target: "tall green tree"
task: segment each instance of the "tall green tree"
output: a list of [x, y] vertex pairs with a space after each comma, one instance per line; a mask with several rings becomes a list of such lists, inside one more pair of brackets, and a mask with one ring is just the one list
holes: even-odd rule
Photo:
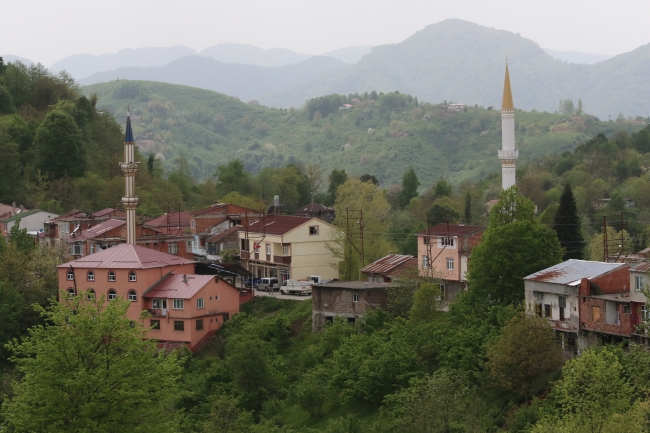
[[411, 199], [418, 196], [418, 190], [420, 183], [413, 167], [409, 167], [409, 168], [402, 178], [402, 188], [398, 198], [398, 204], [402, 209], [407, 207], [410, 203]]
[[501, 192], [498, 204], [493, 207], [490, 214], [490, 225], [482, 237], [481, 243], [474, 248], [468, 270], [469, 295], [474, 304], [486, 308], [491, 305], [518, 305], [524, 300], [524, 277], [540, 270], [560, 263], [563, 252], [555, 232], [534, 218], [534, 206], [531, 201], [519, 194], [516, 186]]
[[338, 194], [338, 187], [343, 184], [349, 179], [345, 170], [334, 169], [329, 176], [329, 184], [327, 192], [327, 201], [325, 204], [328, 206], [332, 206], [336, 201]]
[[79, 177], [84, 174], [86, 166], [86, 152], [85, 145], [82, 140], [82, 134], [73, 117], [62, 110], [56, 109], [49, 112], [42, 123], [37, 128], [34, 142], [37, 150], [37, 168], [52, 179], [60, 179], [66, 176]]
[[39, 308], [47, 324], [30, 329], [29, 336], [20, 342], [12, 343], [13, 360], [22, 376], [13, 386], [13, 397], [3, 402], [2, 413], [13, 432], [70, 432], [74, 431], [113, 432], [125, 432], [176, 431], [176, 413], [169, 407], [177, 393], [177, 380], [181, 371], [176, 355], [164, 356], [156, 349], [156, 342], [146, 339], [146, 331], [140, 321], [134, 323], [125, 316], [130, 302], [120, 299], [107, 302], [102, 299], [87, 301], [85, 293], [72, 299], [54, 304], [48, 309]]
[[249, 195], [251, 190], [250, 175], [244, 169], [244, 165], [241, 160], [236, 159], [226, 163], [228, 164], [219, 165], [214, 176], [217, 178], [217, 190], [220, 195], [225, 195], [231, 192], [237, 192], [243, 195]]
[[436, 183], [433, 188], [434, 198], [439, 198], [445, 196], [450, 197], [453, 193], [453, 187], [451, 183], [447, 180], [441, 177]]
[[466, 224], [470, 224], [472, 223], [471, 210], [471, 193], [468, 191], [465, 198], [464, 220], [465, 225]]
[[563, 260], [574, 259], [583, 259], [583, 250], [586, 244], [581, 232], [581, 226], [576, 203], [570, 184], [567, 183], [560, 198], [560, 202], [553, 221], [553, 226], [561, 245], [565, 249]]

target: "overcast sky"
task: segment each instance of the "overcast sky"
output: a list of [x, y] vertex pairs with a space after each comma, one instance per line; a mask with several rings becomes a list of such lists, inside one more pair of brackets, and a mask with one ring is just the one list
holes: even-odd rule
[[308, 54], [319, 54], [341, 47], [360, 45], [377, 45], [400, 42], [426, 26], [450, 18], [457, 18], [517, 33], [538, 43], [544, 48], [614, 55], [631, 50], [650, 42], [650, 27], [647, 23], [650, 4], [647, 0], [447, 0], [150, 0], [29, 0], [15, 1], [3, 0], [0, 10], [0, 54], [14, 54], [49, 66], [56, 61], [73, 54], [85, 53], [98, 54], [117, 51], [124, 48], [157, 47], [183, 45], [199, 50], [223, 42], [248, 43], [264, 48], [281, 47]]

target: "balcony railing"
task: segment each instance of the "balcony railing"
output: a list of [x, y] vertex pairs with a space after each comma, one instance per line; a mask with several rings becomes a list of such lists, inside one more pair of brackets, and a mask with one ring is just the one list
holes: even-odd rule
[[518, 158], [518, 149], [508, 150], [499, 149], [498, 152], [498, 157], [501, 158]]
[[273, 258], [273, 262], [276, 263], [281, 264], [285, 264], [290, 265], [291, 263], [291, 256], [283, 256], [275, 255]]

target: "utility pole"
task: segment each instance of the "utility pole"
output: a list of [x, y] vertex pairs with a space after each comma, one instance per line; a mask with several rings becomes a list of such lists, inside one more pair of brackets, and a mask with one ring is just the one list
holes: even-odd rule
[[607, 264], [609, 254], [608, 250], [607, 233], [607, 217], [603, 215], [603, 257], [604, 257], [603, 261]]
[[363, 232], [365, 224], [363, 222], [363, 215], [362, 210], [359, 211], [360, 215], [359, 220], [358, 219], [357, 223], [359, 226], [359, 232], [361, 247], [360, 259], [359, 276], [359, 281], [361, 281], [361, 270], [365, 265], [365, 258], [364, 241]]
[[348, 244], [348, 255], [347, 262], [346, 277], [347, 281], [351, 281], [351, 263], [352, 259], [351, 255], [352, 253], [351, 246], [351, 242], [349, 234], [350, 230], [349, 229], [349, 212], [347, 206], [346, 209], [346, 241]]

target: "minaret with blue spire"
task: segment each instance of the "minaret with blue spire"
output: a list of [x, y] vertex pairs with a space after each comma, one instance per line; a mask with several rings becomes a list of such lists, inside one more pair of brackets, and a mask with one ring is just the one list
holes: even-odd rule
[[135, 176], [139, 163], [134, 161], [134, 151], [135, 143], [134, 141], [129, 110], [127, 117], [124, 145], [124, 162], [119, 163], [125, 178], [125, 194], [122, 198], [122, 202], [126, 213], [126, 228], [127, 226], [126, 241], [127, 244], [136, 244], [136, 226], [135, 211], [138, 203], [138, 199], [135, 195]]

